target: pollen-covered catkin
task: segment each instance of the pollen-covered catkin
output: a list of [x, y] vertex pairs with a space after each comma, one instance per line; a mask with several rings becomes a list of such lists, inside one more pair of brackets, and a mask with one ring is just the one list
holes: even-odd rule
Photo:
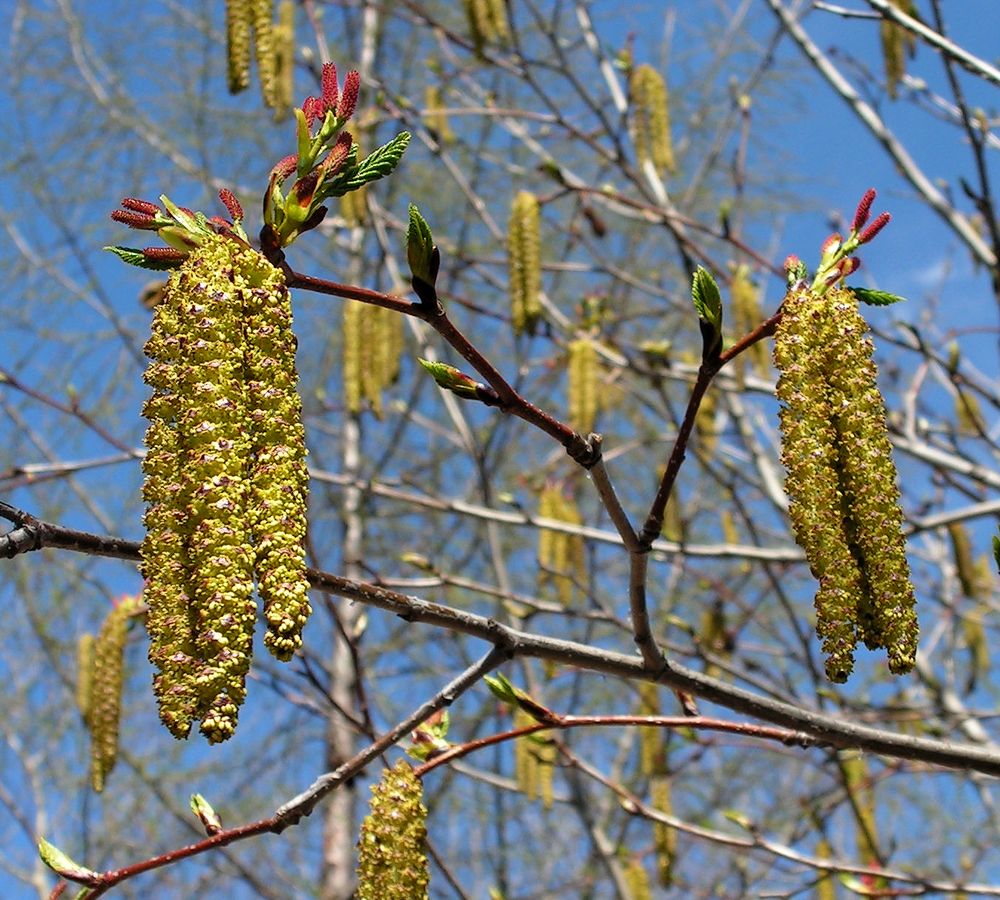
[[514, 198], [508, 225], [508, 244], [509, 288], [512, 322], [515, 334], [527, 333], [532, 334], [541, 315], [541, 264], [540, 217], [538, 201], [532, 193], [522, 190]]
[[[554, 586], [560, 602], [564, 605], [571, 603], [575, 585], [586, 585], [587, 571], [583, 537], [542, 527], [539, 531], [539, 587], [544, 588], [547, 584]], [[576, 525], [582, 525], [582, 520], [575, 503], [564, 495], [559, 487], [551, 485], [542, 490], [539, 500], [539, 516]]]
[[669, 95], [663, 78], [658, 71], [648, 64], [641, 64], [634, 69], [631, 79], [631, 90], [633, 105], [633, 131], [637, 158], [640, 163], [651, 162], [656, 171], [661, 175], [674, 172], [676, 167], [671, 136], [669, 109]]
[[201, 719], [201, 730], [212, 743], [231, 737], [246, 690], [256, 613], [252, 584], [256, 572], [270, 632], [264, 641], [276, 656], [286, 660], [301, 643], [300, 633], [309, 611], [303, 547], [307, 482], [304, 439], [296, 380], [290, 304], [282, 273], [246, 244], [230, 236], [216, 235], [204, 240], [170, 276], [145, 349], [151, 361], [144, 378], [155, 392], [145, 405], [147, 454], [143, 462], [146, 536], [141, 548], [151, 661], [159, 672], [153, 680], [162, 721], [176, 737], [187, 737], [193, 719]]
[[120, 713], [123, 673], [123, 655], [129, 617], [134, 615], [139, 605], [139, 597], [125, 597], [120, 600], [108, 614], [93, 645], [93, 658], [88, 707], [86, 719], [91, 735], [91, 783], [96, 792], [103, 791], [106, 779], [116, 761], [118, 750]]
[[[677, 833], [675, 829], [663, 822], [656, 821], [653, 825], [653, 833], [658, 882], [665, 889], [673, 884], [673, 868], [677, 853]], [[653, 777], [650, 781], [650, 794], [651, 804], [654, 809], [668, 815], [673, 813], [670, 776], [665, 774]]]
[[827, 658], [826, 671], [831, 681], [844, 682], [853, 668], [853, 650], [860, 639], [870, 648], [886, 647], [892, 672], [907, 672], [914, 663], [917, 634], [914, 596], [906, 560], [898, 492], [871, 346], [853, 294], [839, 286], [826, 293], [802, 289], [787, 296], [775, 338], [774, 362], [781, 374], [776, 392], [781, 402], [782, 459], [787, 471], [786, 484], [794, 533], [819, 584], [815, 600], [818, 632]]
[[599, 404], [599, 363], [597, 351], [593, 340], [589, 337], [582, 337], [570, 342], [567, 348], [568, 400], [569, 419], [574, 429], [584, 435], [593, 431], [597, 416]]
[[252, 250], [238, 270], [244, 280], [241, 286], [246, 327], [245, 365], [251, 427], [250, 506], [258, 585], [268, 629], [264, 645], [279, 660], [288, 660], [302, 644], [301, 632], [311, 612], [304, 555], [308, 482], [305, 441], [295, 362], [296, 338], [292, 330], [291, 300], [281, 272]]
[[393, 768], [385, 770], [381, 782], [371, 788], [372, 795], [369, 814], [362, 823], [358, 846], [359, 847], [357, 900], [420, 900], [429, 896], [429, 867], [426, 852], [426, 826], [427, 810], [422, 801], [422, 785], [405, 760], [400, 760]]
[[249, 84], [251, 49], [251, 0], [226, 0], [226, 25], [228, 88], [230, 93], [235, 94], [245, 89]]
[[268, 107], [274, 108], [276, 104], [275, 87], [276, 63], [273, 28], [273, 0], [249, 0], [251, 7], [251, 20], [254, 37], [255, 51], [261, 88], [262, 98]]

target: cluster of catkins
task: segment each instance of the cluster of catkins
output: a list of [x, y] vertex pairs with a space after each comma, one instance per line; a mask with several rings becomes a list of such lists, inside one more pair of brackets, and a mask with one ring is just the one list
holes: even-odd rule
[[871, 342], [854, 293], [840, 283], [828, 290], [800, 285], [786, 296], [775, 338], [774, 361], [781, 374], [777, 387], [781, 409], [782, 459], [787, 471], [786, 488], [794, 532], [820, 585], [815, 600], [818, 633], [826, 656], [826, 673], [833, 682], [845, 682], [853, 667], [853, 651], [860, 640], [870, 649], [886, 648], [890, 671], [901, 675], [914, 666], [917, 640], [915, 600], [905, 553], [899, 495]]
[[141, 549], [150, 639], [150, 659], [159, 671], [153, 682], [162, 721], [176, 737], [186, 737], [195, 718], [209, 742], [220, 742], [233, 734], [250, 664], [256, 609], [253, 593], [255, 575], [267, 624], [266, 647], [278, 658], [287, 661], [301, 644], [301, 631], [311, 611], [307, 595], [303, 545], [306, 529], [307, 475], [289, 296], [282, 272], [234, 234], [205, 234], [169, 278], [144, 351], [151, 361], [144, 379], [154, 392], [145, 405], [147, 454], [143, 463], [146, 536]]

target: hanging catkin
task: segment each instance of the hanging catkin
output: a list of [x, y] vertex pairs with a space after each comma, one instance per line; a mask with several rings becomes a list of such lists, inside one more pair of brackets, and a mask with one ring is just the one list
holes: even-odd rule
[[[542, 527], [539, 531], [539, 587], [543, 589], [550, 585], [554, 587], [561, 603], [567, 605], [571, 602], [576, 585], [585, 587], [587, 578], [584, 537]], [[560, 488], [551, 485], [542, 490], [539, 500], [539, 516], [581, 526], [582, 520], [574, 502], [564, 496]]]
[[370, 812], [362, 823], [358, 845], [357, 900], [422, 900], [427, 897], [430, 876], [426, 848], [426, 828], [427, 810], [422, 801], [422, 784], [406, 761], [401, 759], [393, 768], [385, 770], [380, 783], [371, 787]]
[[144, 351], [151, 360], [144, 379], [154, 391], [142, 410], [149, 422], [143, 463], [146, 536], [141, 548], [151, 661], [159, 672], [153, 682], [163, 722], [176, 737], [186, 737], [195, 718], [210, 741], [218, 742], [232, 735], [246, 690], [256, 612], [252, 586], [256, 574], [269, 630], [264, 643], [278, 659], [288, 659], [301, 643], [301, 630], [310, 612], [302, 543], [305, 535], [307, 481], [304, 438], [295, 369], [290, 300], [281, 272], [234, 236], [206, 236], [170, 276]]
[[774, 363], [781, 373], [776, 393], [784, 405], [781, 412], [782, 458], [787, 470], [786, 484], [794, 533], [819, 584], [815, 600], [818, 632], [827, 655], [826, 670], [831, 681], [844, 682], [853, 668], [853, 650], [860, 639], [871, 649], [886, 648], [891, 672], [906, 673], [914, 665], [917, 637], [914, 593], [906, 560], [898, 487], [869, 338], [854, 295], [840, 285], [825, 293], [808, 289], [795, 290], [786, 298], [775, 338]]
[[651, 162], [655, 170], [661, 175], [675, 172], [676, 167], [670, 130], [669, 95], [663, 77], [649, 64], [641, 64], [634, 69], [631, 77], [632, 113], [633, 132], [637, 158], [640, 163]]
[[589, 337], [582, 337], [570, 342], [567, 348], [568, 400], [569, 419], [573, 428], [580, 433], [585, 435], [593, 431], [599, 407], [599, 360], [594, 340]]
[[251, 51], [251, 0], [226, 0], [226, 27], [228, 88], [231, 95], [240, 92], [248, 87], [249, 83]]
[[531, 192], [521, 191], [515, 197], [512, 204], [508, 227], [509, 290], [512, 322], [515, 334], [533, 333], [541, 314], [540, 218], [538, 201]]

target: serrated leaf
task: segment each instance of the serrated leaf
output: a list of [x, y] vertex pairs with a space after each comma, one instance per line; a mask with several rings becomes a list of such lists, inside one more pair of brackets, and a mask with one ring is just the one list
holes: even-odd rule
[[692, 281], [692, 300], [699, 317], [713, 326], [716, 332], [721, 332], [722, 318], [722, 308], [721, 295], [717, 284], [713, 276], [704, 268], [699, 266], [693, 276]]
[[401, 132], [392, 140], [375, 150], [359, 163], [354, 171], [347, 174], [343, 181], [338, 181], [331, 191], [331, 196], [340, 196], [389, 175], [397, 166], [410, 140], [410, 132]]
[[66, 854], [43, 838], [38, 841], [39, 856], [46, 865], [63, 878], [80, 882], [99, 879], [100, 874], [77, 863]]
[[167, 271], [177, 268], [181, 263], [177, 261], [154, 259], [148, 257], [139, 249], [120, 246], [106, 246], [102, 249], [113, 253], [125, 262], [131, 265], [144, 269], [155, 271]]
[[873, 306], [887, 306], [899, 302], [905, 302], [906, 298], [888, 292], [870, 289], [850, 287], [848, 289], [856, 296], [858, 300]]

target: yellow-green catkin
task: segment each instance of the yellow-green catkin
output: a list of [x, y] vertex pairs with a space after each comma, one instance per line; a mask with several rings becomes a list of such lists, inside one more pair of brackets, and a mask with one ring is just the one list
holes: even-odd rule
[[154, 390], [142, 413], [149, 421], [143, 465], [146, 536], [141, 548], [151, 660], [158, 672], [153, 681], [162, 721], [176, 737], [186, 737], [195, 718], [211, 743], [226, 740], [233, 732], [249, 669], [256, 609], [252, 588], [256, 573], [269, 630], [264, 642], [278, 658], [287, 659], [301, 643], [300, 631], [309, 613], [303, 549], [307, 480], [304, 439], [295, 368], [290, 298], [281, 273], [252, 248], [234, 238], [220, 235], [204, 240], [170, 276], [145, 349], [151, 361], [144, 378]]
[[[550, 735], [546, 732], [536, 732], [528, 735], [516, 738], [514, 743], [515, 779], [518, 787], [532, 803], [541, 800], [544, 809], [551, 809], [554, 797], [554, 767], [558, 754], [558, 748]], [[514, 728], [521, 728], [537, 724], [537, 720], [521, 709], [517, 709], [514, 714], [513, 721]]]
[[426, 87], [424, 103], [425, 108], [424, 117], [428, 127], [433, 133], [440, 144], [450, 144], [454, 142], [455, 136], [450, 124], [443, 101], [440, 85], [431, 84]]
[[279, 6], [277, 23], [273, 28], [274, 76], [273, 105], [276, 119], [285, 118], [289, 113], [295, 101], [294, 73], [295, 65], [295, 0], [282, 0]]
[[302, 643], [301, 632], [311, 612], [304, 554], [308, 484], [305, 438], [295, 362], [296, 338], [292, 329], [291, 299], [281, 272], [253, 251], [243, 256], [238, 272], [245, 278], [240, 288], [246, 325], [245, 366], [247, 377], [248, 411], [252, 429], [249, 502], [252, 533], [256, 554], [256, 573], [268, 631], [264, 639], [265, 646], [279, 660], [289, 660]]
[[[655, 821], [653, 825], [653, 837], [658, 883], [665, 888], [669, 888], [673, 882], [673, 871], [677, 853], [677, 831], [662, 821]], [[651, 778], [649, 789], [652, 809], [667, 815], [673, 815], [670, 775], [661, 774]]]
[[627, 891], [628, 900], [652, 900], [652, 892], [649, 877], [640, 856], [632, 855], [624, 862], [623, 878]]
[[914, 665], [918, 632], [914, 594], [905, 553], [899, 495], [871, 343], [853, 293], [838, 286], [823, 294], [804, 288], [787, 296], [775, 338], [774, 362], [781, 373], [776, 391], [781, 402], [782, 459], [787, 471], [786, 487], [794, 533], [820, 586], [816, 595], [817, 631], [827, 658], [826, 671], [831, 681], [845, 682], [853, 667], [853, 650], [860, 639], [871, 649], [886, 648], [891, 672], [907, 673]]
[[232, 95], [247, 88], [249, 84], [251, 49], [251, 0], [226, 0], [225, 9], [226, 19], [227, 65], [228, 89]]
[[470, 33], [477, 53], [481, 53], [486, 45], [506, 45], [510, 38], [510, 29], [504, 0], [463, 0]]
[[107, 778], [115, 764], [118, 752], [120, 712], [123, 675], [123, 654], [129, 618], [135, 614], [140, 604], [140, 597], [123, 597], [109, 612], [94, 643], [89, 695], [85, 719], [91, 734], [91, 783], [96, 792], [102, 792]]
[[276, 62], [274, 41], [273, 0], [249, 0], [251, 7], [251, 21], [254, 38], [255, 53], [258, 69], [262, 98], [267, 106], [274, 108], [276, 104], [275, 83]]
[[[907, 54], [912, 54], [916, 46], [916, 38], [911, 32], [887, 18], [882, 18], [880, 29], [887, 89], [890, 98], [896, 99], [898, 85], [905, 74], [905, 59]], [[911, 0], [891, 0], [892, 5], [902, 12], [912, 15], [914, 11]]]
[[[817, 900], [837, 900], [836, 880], [832, 872], [821, 875], [815, 886], [814, 895]], [[828, 860], [832, 859], [832, 849], [828, 840], [824, 838], [817, 843], [815, 854], [819, 859]]]
[[374, 415], [382, 417], [382, 392], [398, 378], [400, 357], [403, 347], [402, 318], [391, 310], [355, 301], [345, 301], [343, 319], [342, 375], [345, 407], [353, 414], [359, 413], [366, 400]]
[[[566, 606], [571, 602], [576, 584], [586, 588], [587, 574], [584, 540], [582, 536], [544, 528], [539, 529], [539, 587], [543, 589], [549, 586], [554, 587], [560, 602]], [[578, 525], [583, 523], [575, 503], [564, 495], [559, 487], [551, 485], [542, 490], [539, 500], [539, 516]]]
[[637, 158], [641, 164], [651, 162], [655, 170], [661, 175], [675, 172], [676, 167], [671, 136], [669, 108], [669, 94], [663, 78], [658, 71], [648, 64], [641, 64], [633, 70], [631, 78], [632, 115], [633, 131]]
[[568, 400], [569, 419], [573, 428], [580, 433], [586, 435], [593, 431], [600, 403], [599, 376], [599, 359], [594, 340], [588, 336], [576, 339], [570, 342], [567, 348]]
[[[642, 775], [651, 776], [664, 770], [666, 758], [666, 749], [661, 729], [653, 727], [640, 727], [638, 731], [639, 745], [639, 768]], [[638, 714], [644, 716], [656, 716], [660, 714], [659, 690], [654, 683], [644, 682], [639, 685], [639, 701]]]
[[77, 672], [75, 697], [78, 709], [85, 724], [90, 727], [90, 711], [95, 639], [93, 633], [83, 633], [78, 639], [77, 648], [76, 671]]
[[421, 900], [428, 897], [430, 875], [426, 849], [426, 826], [427, 810], [422, 801], [422, 785], [405, 760], [400, 760], [393, 768], [385, 770], [381, 782], [373, 786], [369, 813], [362, 823], [358, 846], [359, 850], [357, 900]]
[[874, 792], [866, 760], [861, 754], [854, 751], [846, 751], [840, 756], [845, 789], [851, 799], [849, 804], [854, 814], [857, 848], [860, 859], [865, 864], [878, 864], [880, 858], [877, 847], [878, 830], [876, 820]]
[[[731, 285], [731, 291], [734, 333], [739, 337], [751, 331], [762, 323], [763, 317], [759, 290], [750, 277], [750, 270], [748, 266], [741, 264], [735, 268]], [[769, 374], [770, 362], [766, 341], [758, 341], [735, 359], [737, 376], [742, 382], [748, 362], [758, 376], [765, 377]]]
[[986, 429], [986, 424], [982, 414], [980, 406], [975, 395], [958, 387], [955, 394], [955, 413], [959, 429], [962, 433], [982, 435]]
[[541, 288], [541, 261], [540, 220], [539, 203], [531, 192], [521, 191], [515, 197], [512, 204], [508, 227], [508, 247], [509, 289], [512, 322], [515, 334], [533, 333], [542, 313], [540, 298]]

